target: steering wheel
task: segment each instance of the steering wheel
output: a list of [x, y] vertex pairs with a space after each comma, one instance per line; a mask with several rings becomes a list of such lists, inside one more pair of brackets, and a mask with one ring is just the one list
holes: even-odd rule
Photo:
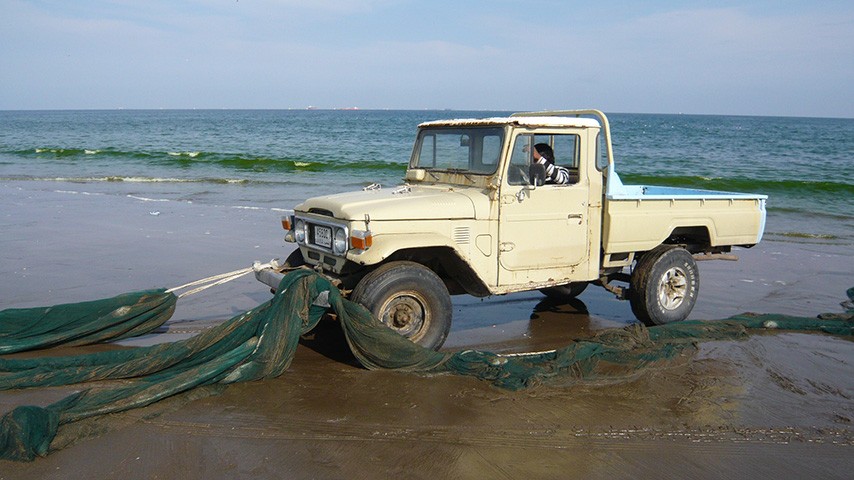
[[513, 165], [513, 169], [514, 169], [518, 172], [519, 178], [521, 178], [526, 185], [530, 185], [530, 178], [526, 169], [521, 166], [517, 165]]

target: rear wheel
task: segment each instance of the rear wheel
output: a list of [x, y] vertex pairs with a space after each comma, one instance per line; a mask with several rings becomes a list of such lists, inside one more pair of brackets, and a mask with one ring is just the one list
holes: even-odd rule
[[640, 259], [632, 274], [630, 282], [629, 298], [632, 310], [637, 318], [649, 326], [666, 324], [686, 319], [695, 305], [699, 288], [699, 273], [693, 256], [685, 249], [671, 245], [661, 245], [647, 253]]
[[575, 282], [563, 285], [541, 289], [539, 291], [554, 300], [563, 301], [573, 299], [582, 293], [587, 288], [588, 284], [587, 282]]
[[351, 296], [352, 300], [363, 305], [382, 322], [401, 335], [426, 348], [437, 350], [444, 342], [450, 329], [452, 314], [452, 307], [449, 293], [443, 281], [431, 270], [417, 263], [408, 261], [396, 261], [382, 266], [365, 276], [354, 289]]

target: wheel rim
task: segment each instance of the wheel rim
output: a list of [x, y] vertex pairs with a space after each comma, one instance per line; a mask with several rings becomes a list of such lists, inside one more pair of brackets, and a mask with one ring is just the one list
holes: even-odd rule
[[422, 295], [412, 291], [401, 293], [389, 299], [382, 305], [381, 310], [380, 320], [398, 333], [414, 341], [418, 339], [423, 332], [424, 326], [429, 323], [429, 312], [426, 306], [427, 302]]
[[684, 270], [678, 267], [674, 267], [667, 270], [662, 277], [658, 290], [658, 296], [659, 302], [664, 309], [668, 310], [672, 310], [676, 309], [682, 305], [687, 295], [688, 287], [688, 283], [686, 274]]

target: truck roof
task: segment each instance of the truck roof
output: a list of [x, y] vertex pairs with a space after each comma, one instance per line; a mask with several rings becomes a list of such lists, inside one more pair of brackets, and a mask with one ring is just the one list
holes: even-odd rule
[[472, 126], [496, 126], [513, 125], [535, 127], [600, 127], [600, 123], [596, 119], [581, 117], [555, 116], [525, 116], [523, 117], [495, 117], [475, 119], [476, 118], [460, 119], [452, 119], [432, 121], [421, 123], [418, 127], [449, 127]]

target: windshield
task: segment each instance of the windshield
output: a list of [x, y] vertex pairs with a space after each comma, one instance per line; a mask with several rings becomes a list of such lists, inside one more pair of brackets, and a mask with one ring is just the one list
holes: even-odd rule
[[499, 161], [504, 138], [504, 130], [500, 127], [470, 127], [466, 128], [432, 128], [420, 130], [415, 146], [410, 164], [411, 168], [487, 175], [495, 172]]

